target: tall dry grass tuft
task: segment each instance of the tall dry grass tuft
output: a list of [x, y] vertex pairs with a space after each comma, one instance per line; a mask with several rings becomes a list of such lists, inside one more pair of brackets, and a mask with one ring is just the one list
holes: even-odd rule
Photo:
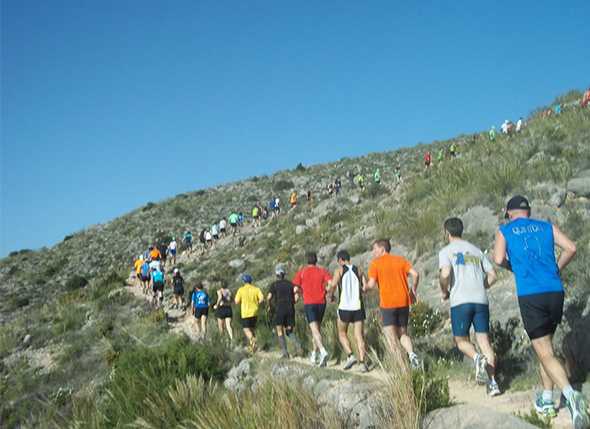
[[407, 357], [399, 343], [392, 349], [385, 344], [383, 348], [385, 352], [381, 360], [375, 351], [372, 351], [373, 359], [377, 366], [381, 368], [385, 374], [382, 380], [385, 386], [379, 400], [378, 413], [378, 427], [389, 428], [412, 429], [418, 429], [420, 425], [420, 401], [423, 396], [423, 392], [417, 397], [414, 390], [414, 386], [411, 371], [409, 367]]

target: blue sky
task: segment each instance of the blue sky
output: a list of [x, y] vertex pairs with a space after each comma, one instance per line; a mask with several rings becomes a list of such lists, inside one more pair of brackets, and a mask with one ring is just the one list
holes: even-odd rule
[[567, 90], [590, 85], [590, 58], [588, 54], [590, 3], [586, 1], [554, 2], [405, 2], [151, 1], [58, 1], [42, 2], [7, 0], [1, 2], [1, 228], [0, 257], [13, 250], [51, 245], [86, 226], [110, 220], [148, 202], [220, 183], [294, 167], [297, 163], [312, 164], [444, 138], [497, 125], [506, 118], [517, 118]]

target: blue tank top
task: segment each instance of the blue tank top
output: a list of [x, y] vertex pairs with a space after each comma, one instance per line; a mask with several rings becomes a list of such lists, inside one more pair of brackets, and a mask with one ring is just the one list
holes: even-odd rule
[[508, 256], [515, 276], [517, 296], [521, 296], [553, 292], [562, 292], [563, 288], [554, 252], [554, 239], [552, 225], [547, 222], [525, 218], [519, 218], [499, 228], [506, 241]]
[[198, 308], [207, 308], [209, 305], [209, 298], [207, 294], [203, 291], [202, 290], [200, 291], [196, 291], [193, 296], [193, 302], [195, 307]]

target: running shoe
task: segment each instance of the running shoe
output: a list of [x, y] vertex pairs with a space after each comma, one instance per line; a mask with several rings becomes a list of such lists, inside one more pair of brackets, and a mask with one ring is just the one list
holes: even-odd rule
[[584, 396], [579, 391], [574, 391], [571, 400], [567, 402], [568, 407], [571, 415], [574, 429], [590, 429], [590, 416], [588, 412], [588, 404]]
[[318, 355], [316, 351], [312, 351], [309, 358], [309, 361], [311, 365], [317, 365], [318, 363]]
[[557, 413], [555, 409], [554, 402], [552, 401], [547, 401], [543, 400], [542, 395], [538, 395], [536, 400], [534, 404], [537, 413], [546, 417], [550, 417], [552, 418], [557, 416]]
[[482, 385], [486, 384], [489, 380], [486, 368], [487, 364], [487, 360], [486, 360], [485, 356], [481, 355], [482, 354], [477, 354], [475, 360], [475, 375], [476, 383]]
[[497, 396], [501, 394], [501, 392], [497, 383], [495, 380], [490, 380], [487, 384], [486, 388], [487, 394], [491, 397]]
[[319, 361], [319, 365], [320, 367], [324, 367], [327, 365], [328, 357], [328, 353], [326, 352], [320, 352]]
[[357, 360], [353, 353], [347, 359], [343, 368], [344, 370], [348, 370], [357, 363]]
[[361, 362], [361, 372], [363, 373], [367, 373], [371, 370], [366, 362]]

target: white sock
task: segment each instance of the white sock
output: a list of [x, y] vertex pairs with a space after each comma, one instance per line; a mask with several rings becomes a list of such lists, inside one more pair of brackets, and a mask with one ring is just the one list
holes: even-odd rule
[[416, 353], [412, 352], [408, 353], [409, 358], [412, 359], [415, 357], [417, 357]]
[[542, 394], [542, 398], [544, 402], [552, 402], [553, 400], [553, 394], [552, 390], [543, 390]]
[[323, 346], [320, 350], [320, 353], [325, 355], [326, 353], [327, 355], [327, 352], [325, 348]]
[[569, 403], [570, 402], [575, 391], [571, 385], [567, 385], [563, 390], [563, 394]]

